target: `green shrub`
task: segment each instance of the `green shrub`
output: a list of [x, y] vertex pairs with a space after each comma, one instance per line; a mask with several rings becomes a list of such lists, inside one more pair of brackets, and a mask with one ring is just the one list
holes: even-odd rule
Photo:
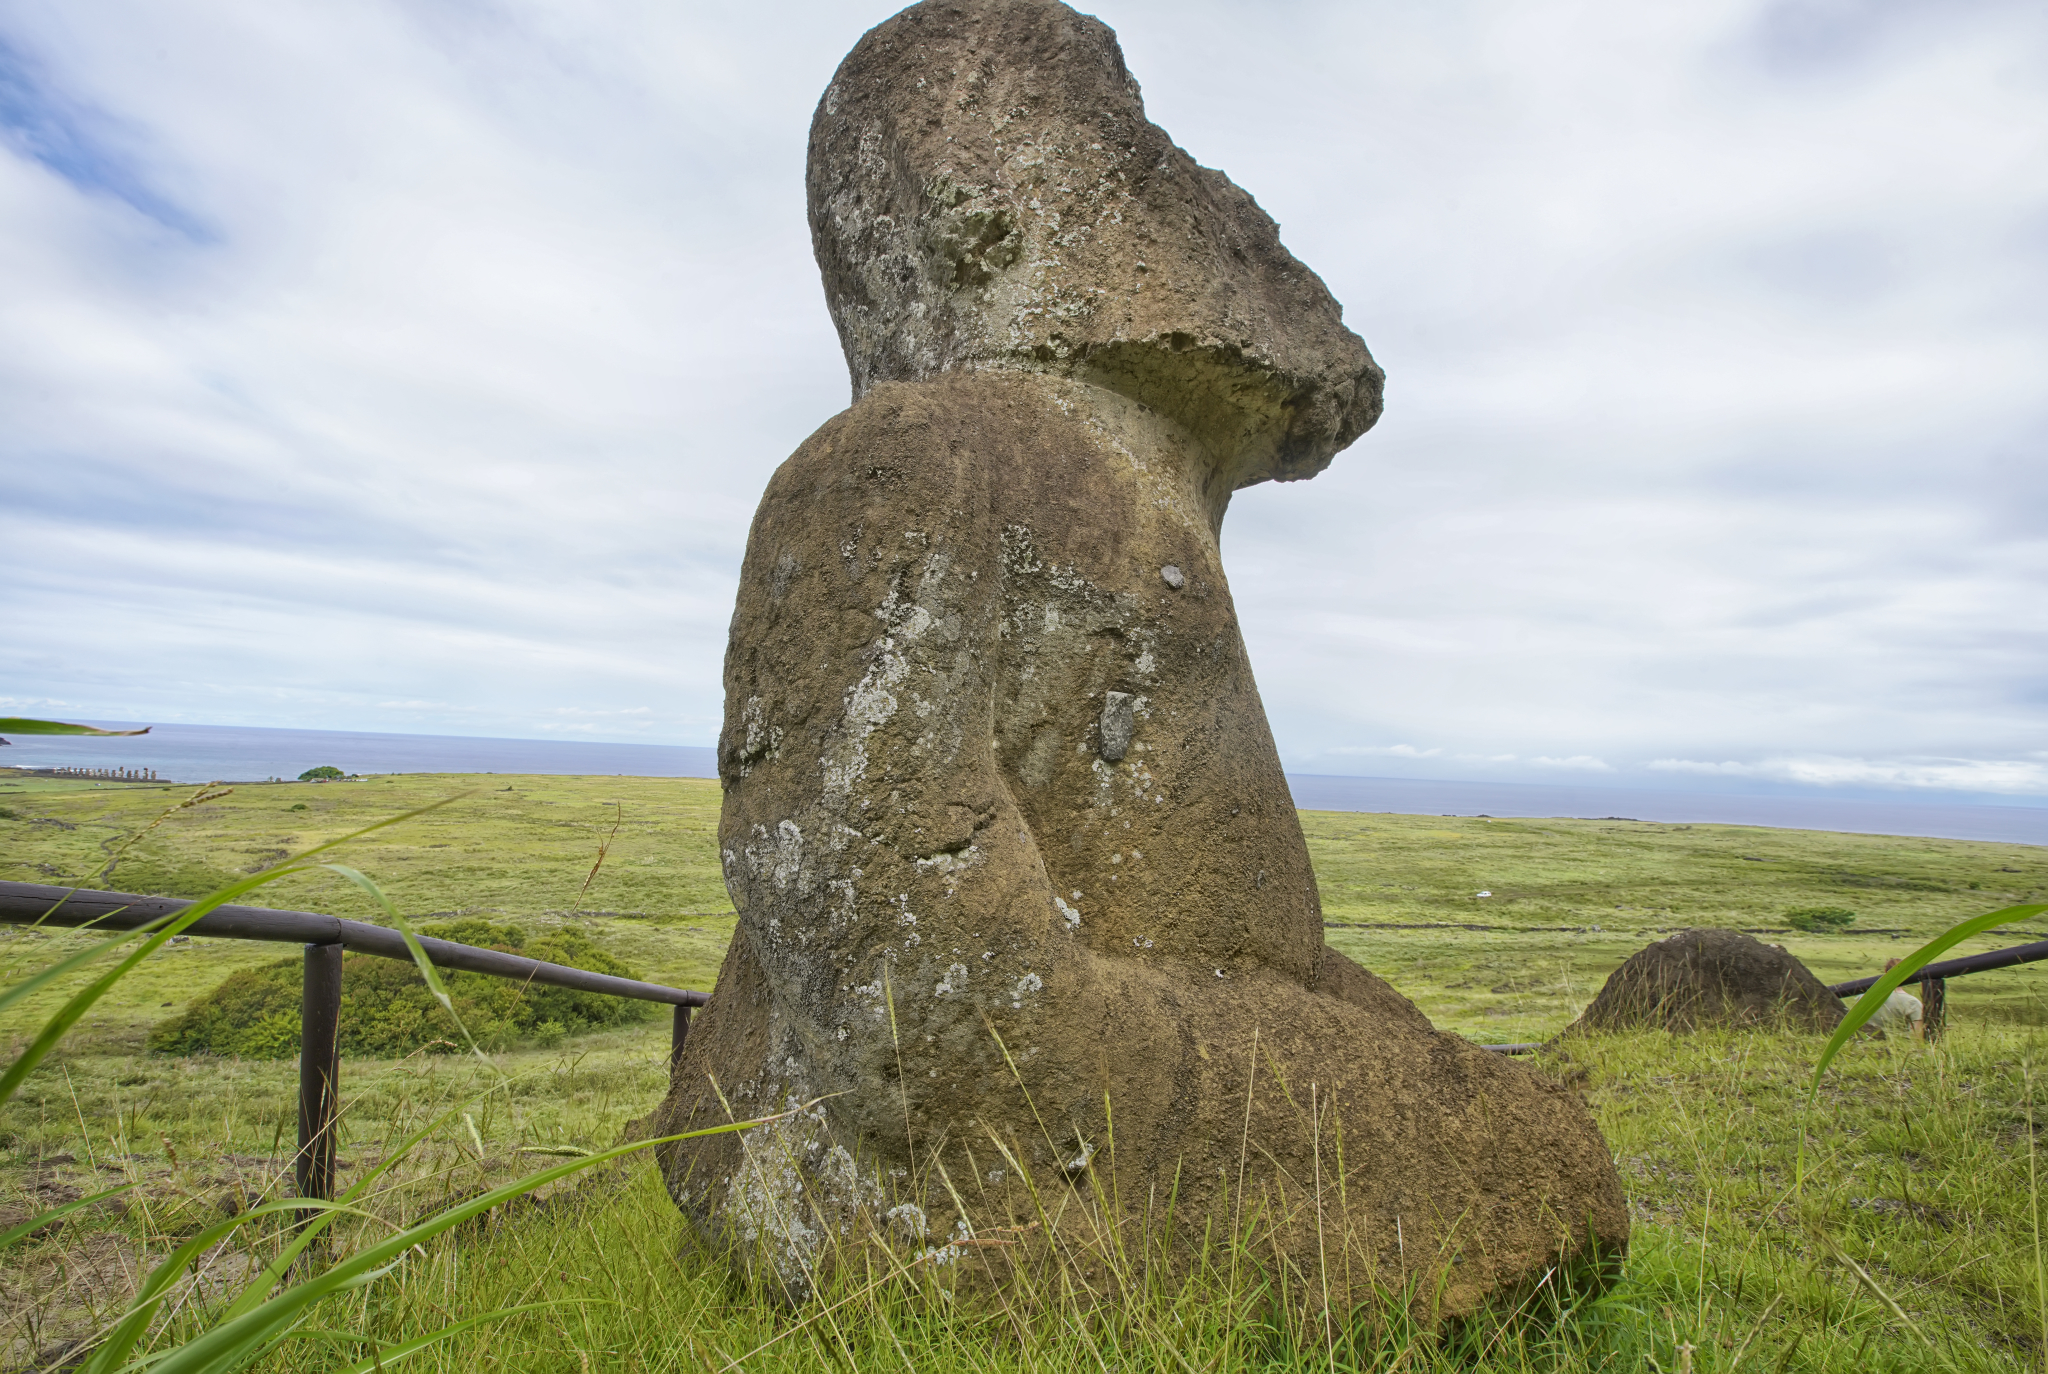
[[[152, 1051], [171, 1054], [209, 1054], [256, 1059], [290, 1058], [298, 1053], [303, 960], [294, 958], [234, 974], [179, 1016], [154, 1027], [148, 1040]], [[442, 975], [460, 1017], [481, 1046], [495, 1050], [523, 1044], [553, 1045], [567, 1036], [644, 1019], [657, 1013], [656, 1004], [444, 969]], [[462, 1048], [461, 1033], [411, 963], [349, 952], [344, 956], [339, 1038], [341, 1054], [359, 1057], [401, 1057], [426, 1047], [436, 1053]], [[550, 931], [530, 938], [519, 928], [473, 918], [420, 927], [422, 934], [627, 978], [638, 976], [577, 930]]]
[[340, 769], [329, 764], [308, 769], [299, 776], [299, 781], [339, 780], [348, 776]]
[[1846, 929], [1857, 917], [1853, 911], [1837, 907], [1813, 907], [1790, 910], [1786, 913], [1785, 920], [1793, 929], [1809, 933], [1838, 933]]
[[301, 802], [294, 804], [287, 809], [291, 811], [304, 811], [309, 809], [307, 803]]

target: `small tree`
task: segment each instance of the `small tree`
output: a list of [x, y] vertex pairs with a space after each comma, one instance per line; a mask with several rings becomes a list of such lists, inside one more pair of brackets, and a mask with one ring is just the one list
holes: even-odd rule
[[341, 780], [347, 776], [339, 768], [329, 765], [325, 765], [308, 769], [299, 776], [299, 781], [312, 781]]

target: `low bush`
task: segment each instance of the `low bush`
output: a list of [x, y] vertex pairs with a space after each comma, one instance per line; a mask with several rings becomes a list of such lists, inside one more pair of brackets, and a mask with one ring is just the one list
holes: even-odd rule
[[1840, 907], [1812, 907], [1795, 909], [1787, 912], [1785, 917], [1787, 924], [1796, 930], [1807, 933], [1839, 933], [1855, 921], [1857, 913]]
[[308, 769], [299, 776], [299, 781], [341, 780], [346, 776], [340, 768], [329, 765], [324, 765]]
[[[233, 974], [182, 1014], [152, 1029], [149, 1048], [164, 1054], [207, 1054], [255, 1059], [290, 1058], [298, 1053], [303, 963], [295, 957]], [[546, 1046], [571, 1035], [645, 1019], [656, 1013], [656, 1004], [463, 972], [441, 973], [461, 1021], [484, 1049], [500, 1050], [521, 1044]], [[339, 1041], [341, 1054], [357, 1057], [399, 1057], [424, 1049], [440, 1053], [463, 1048], [461, 1032], [411, 963], [352, 953], [344, 956]], [[639, 976], [577, 930], [556, 930], [528, 937], [520, 927], [466, 918], [420, 927], [421, 934], [627, 978]]]

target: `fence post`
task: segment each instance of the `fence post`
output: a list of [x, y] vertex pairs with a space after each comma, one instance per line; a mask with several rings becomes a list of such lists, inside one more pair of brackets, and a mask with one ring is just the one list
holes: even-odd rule
[[673, 1013], [671, 1054], [669, 1062], [671, 1071], [683, 1053], [690, 1026], [692, 1008], [682, 1004], [676, 1004]]
[[306, 944], [301, 1014], [300, 1085], [298, 1115], [299, 1150], [293, 1162], [298, 1197], [331, 1200], [334, 1194], [335, 1128], [338, 1081], [338, 1032], [344, 948], [339, 944]]
[[1923, 1008], [1922, 1031], [1924, 1041], [1933, 1042], [1945, 1031], [1946, 1009], [1946, 992], [1944, 979], [1925, 979], [1921, 984]]

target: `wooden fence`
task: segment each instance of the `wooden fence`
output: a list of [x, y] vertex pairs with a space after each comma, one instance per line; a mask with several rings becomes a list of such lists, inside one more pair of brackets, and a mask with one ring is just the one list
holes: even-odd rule
[[[299, 1149], [294, 1165], [300, 1197], [332, 1197], [342, 953], [349, 950], [410, 962], [413, 955], [396, 930], [312, 913], [223, 905], [192, 924], [187, 933], [209, 937], [302, 943], [305, 947], [300, 1066]], [[673, 1005], [671, 1063], [684, 1046], [692, 1009], [705, 1004], [708, 994], [626, 979], [422, 936], [420, 941], [431, 963], [440, 967]], [[151, 925], [190, 905], [181, 900], [0, 881], [0, 923], [125, 930]], [[1945, 1026], [1945, 979], [2048, 959], [2048, 940], [1929, 965], [1919, 971], [1927, 1036], [1934, 1039]], [[1845, 999], [1862, 994], [1883, 975], [1834, 984], [1830, 990]], [[1511, 1055], [1536, 1052], [1544, 1042], [1483, 1045], [1489, 1051]]]
[[[299, 1197], [330, 1199], [334, 1194], [335, 1124], [338, 1102], [338, 1041], [343, 952], [349, 950], [411, 963], [414, 956], [397, 930], [319, 914], [224, 905], [199, 918], [185, 932], [196, 936], [303, 944], [304, 958], [298, 1118], [299, 1144], [293, 1168]], [[419, 937], [425, 954], [436, 967], [673, 1005], [671, 1064], [685, 1044], [692, 1010], [706, 1003], [708, 994], [608, 975], [434, 938]], [[0, 923], [122, 931], [156, 925], [190, 905], [183, 900], [0, 881]]]
[[[2006, 968], [2048, 959], [2048, 940], [2020, 946], [1928, 964], [1914, 974], [1921, 985], [1923, 1036], [1931, 1040], [1939, 1037], [1946, 1025], [1946, 978]], [[1832, 985], [1830, 990], [1845, 1000], [1865, 993], [1881, 979], [1881, 974]]]

